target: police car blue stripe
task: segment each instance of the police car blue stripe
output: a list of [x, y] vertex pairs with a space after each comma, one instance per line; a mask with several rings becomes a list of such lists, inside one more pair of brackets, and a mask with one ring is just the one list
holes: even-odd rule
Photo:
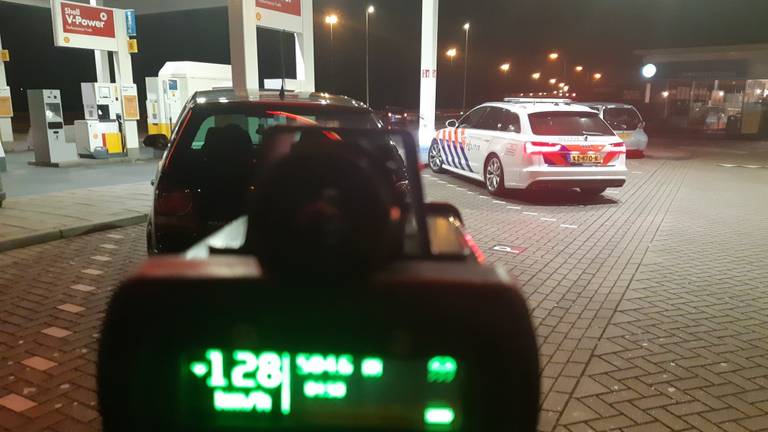
[[456, 141], [452, 141], [453, 149], [456, 155], [456, 159], [457, 159], [459, 166], [460, 169], [465, 170], [465, 169], [461, 160], [461, 158], [459, 155], [458, 143]]
[[474, 172], [471, 167], [467, 156], [464, 147], [461, 145], [460, 144], [460, 149], [465, 162], [466, 162], [467, 169], [471, 172]]
[[447, 141], [448, 140], [443, 140], [441, 141], [443, 145], [444, 153], [448, 155], [448, 157], [446, 157], [446, 161], [449, 161], [449, 165], [455, 168], [457, 168], [458, 167], [455, 161], [455, 159], [452, 151], [450, 148], [450, 143], [445, 141]]

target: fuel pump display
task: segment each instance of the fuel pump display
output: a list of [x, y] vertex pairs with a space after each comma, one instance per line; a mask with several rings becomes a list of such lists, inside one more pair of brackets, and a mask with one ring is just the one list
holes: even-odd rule
[[461, 423], [461, 391], [462, 370], [454, 357], [441, 355], [416, 360], [344, 353], [297, 352], [210, 348], [185, 357], [182, 363], [182, 405], [194, 416], [204, 412], [211, 426], [261, 426], [273, 428], [319, 427], [338, 428], [347, 426], [418, 430], [458, 430]]

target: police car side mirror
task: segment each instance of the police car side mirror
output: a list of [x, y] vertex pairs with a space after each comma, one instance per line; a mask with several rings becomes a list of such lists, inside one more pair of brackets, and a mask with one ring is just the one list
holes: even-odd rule
[[456, 128], [458, 125], [458, 121], [454, 119], [451, 119], [447, 121], [445, 123], [448, 128]]
[[144, 146], [152, 148], [156, 150], [164, 150], [168, 148], [169, 142], [168, 137], [163, 134], [152, 134], [146, 136], [143, 141]]

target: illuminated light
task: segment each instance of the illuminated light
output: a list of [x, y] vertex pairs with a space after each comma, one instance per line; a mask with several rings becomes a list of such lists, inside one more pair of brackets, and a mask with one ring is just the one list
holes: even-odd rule
[[206, 353], [206, 357], [211, 365], [211, 376], [208, 378], [207, 383], [208, 387], [214, 388], [225, 387], [229, 384], [224, 376], [223, 357], [222, 351], [217, 349], [209, 349]]
[[466, 31], [468, 31], [470, 27], [470, 23], [468, 22], [463, 25], [463, 29]]
[[370, 357], [364, 358], [361, 362], [361, 373], [362, 377], [367, 378], [380, 378], [383, 376], [384, 364], [382, 359], [377, 357]]
[[597, 73], [593, 74], [593, 79], [595, 80], [599, 80], [601, 79], [603, 75], [600, 73]]
[[535, 80], [537, 80], [541, 77], [541, 73], [540, 72], [536, 72], [532, 74], [531, 73], [531, 78]]
[[303, 387], [304, 394], [307, 398], [314, 399], [342, 399], [346, 397], [347, 393], [347, 385], [342, 381], [326, 381], [326, 382], [311, 380], [306, 380]]
[[720, 90], [718, 93], [718, 94], [720, 97], [724, 97], [725, 93], [724, 91]]
[[553, 61], [558, 59], [559, 58], [559, 54], [557, 52], [553, 52], [549, 54], [548, 55], [548, 59]]
[[647, 78], [651, 78], [655, 75], [657, 71], [657, 67], [653, 64], [649, 63], [649, 64], [644, 65], [641, 70], [643, 77]]
[[584, 66], [579, 65], [574, 68], [576, 72], [582, 72], [584, 68], [582, 67]]
[[478, 262], [481, 263], [485, 262], [486, 258], [484, 254], [480, 248], [476, 243], [473, 238], [469, 233], [465, 233], [464, 238], [471, 251], [474, 253]]
[[568, 91], [570, 87], [567, 85], [566, 84], [563, 88], [563, 91], [567, 92]]
[[451, 48], [446, 51], [446, 55], [451, 58], [455, 57], [457, 53], [457, 52], [456, 48]]
[[557, 79], [556, 78], [552, 78], [548, 80], [549, 84], [553, 85], [557, 83]]
[[194, 375], [195, 375], [199, 378], [201, 378], [207, 373], [209, 369], [207, 364], [203, 362], [194, 362], [190, 364], [190, 369]]
[[559, 84], [558, 82], [558, 87], [560, 88], [564, 88], [565, 84], [564, 82], [560, 82]]
[[554, 152], [559, 152], [561, 145], [556, 143], [540, 142], [526, 142], [524, 148], [526, 154], [531, 155], [547, 153]]
[[218, 102], [223, 103], [227, 103], [230, 101], [225, 97], [219, 97], [218, 100]]
[[332, 14], [325, 17], [325, 23], [327, 24], [334, 25], [338, 23], [338, 16], [334, 14]]
[[283, 381], [281, 389], [281, 413], [284, 415], [289, 415], [291, 411], [291, 372], [290, 367], [291, 361], [289, 353], [285, 352], [281, 356]]
[[251, 374], [256, 370], [259, 365], [256, 355], [250, 351], [235, 351], [233, 354], [233, 359], [241, 363], [232, 368], [231, 375], [231, 382], [233, 387], [240, 388], [256, 388], [256, 380], [252, 378], [245, 378], [246, 374]]
[[208, 98], [202, 97], [198, 97], [196, 100], [197, 103], [202, 104], [206, 103], [207, 99]]
[[533, 96], [533, 93], [529, 93], [529, 96]]
[[500, 66], [500, 70], [501, 70], [506, 73], [507, 72], [508, 72], [510, 68], [510, 64], [509, 63], [505, 63], [501, 65]]
[[572, 93], [572, 97], [576, 97], [576, 93]]
[[447, 356], [435, 356], [427, 362], [427, 382], [448, 383], [452, 382], [456, 375], [457, 369], [457, 362], [453, 357]]
[[367, 13], [369, 14], [373, 14], [375, 11], [375, 9], [373, 5], [370, 5], [367, 9]]
[[247, 394], [243, 392], [229, 392], [222, 390], [215, 390], [213, 403], [215, 411], [233, 411], [244, 412], [255, 411], [261, 413], [268, 413], [272, 411], [272, 399], [270, 395], [262, 391], [253, 391]]
[[453, 409], [446, 405], [431, 405], [424, 409], [424, 423], [427, 425], [449, 425], [455, 420], [455, 414]]

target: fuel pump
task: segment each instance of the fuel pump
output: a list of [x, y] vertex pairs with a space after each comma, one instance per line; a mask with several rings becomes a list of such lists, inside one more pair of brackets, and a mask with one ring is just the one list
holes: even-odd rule
[[[119, 120], [125, 118], [124, 108], [130, 111], [131, 117], [138, 117], [135, 86], [123, 85], [112, 83], [81, 83], [85, 120], [79, 120], [75, 122], [75, 134], [78, 154], [83, 157], [100, 159], [124, 156], [123, 132]], [[124, 101], [126, 108], [121, 102], [121, 93], [124, 97], [128, 93], [134, 93], [129, 96], [130, 103]]]
[[64, 128], [64, 123], [60, 91], [49, 89], [36, 90], [28, 90], [28, 100], [30, 120], [30, 137], [34, 151], [36, 165], [58, 166], [62, 162], [78, 160], [75, 144], [66, 142]]

